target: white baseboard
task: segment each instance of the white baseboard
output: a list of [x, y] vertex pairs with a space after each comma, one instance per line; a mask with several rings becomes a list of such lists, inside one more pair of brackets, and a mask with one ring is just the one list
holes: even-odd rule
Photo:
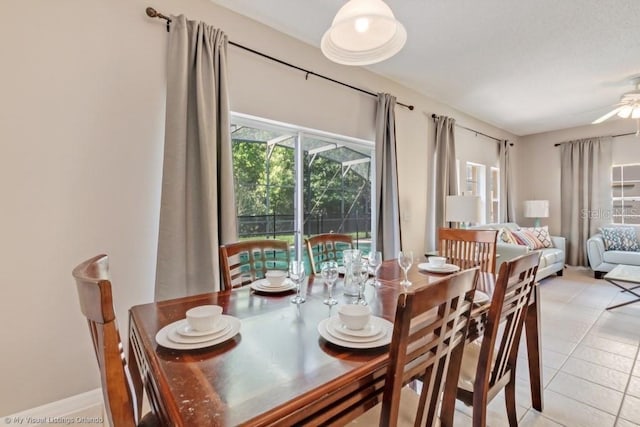
[[93, 390], [23, 411], [10, 415], [0, 417], [0, 425], [7, 426], [55, 426], [68, 425], [92, 427], [108, 427], [108, 420], [105, 418], [102, 391], [99, 387]]

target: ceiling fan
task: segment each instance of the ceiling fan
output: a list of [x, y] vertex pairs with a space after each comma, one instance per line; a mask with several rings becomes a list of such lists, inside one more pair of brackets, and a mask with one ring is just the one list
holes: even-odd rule
[[601, 123], [616, 115], [622, 118], [627, 118], [638, 119], [639, 133], [640, 131], [640, 77], [633, 77], [631, 80], [637, 89], [624, 93], [621, 97], [620, 102], [616, 104], [614, 109], [592, 122], [592, 124], [596, 124]]

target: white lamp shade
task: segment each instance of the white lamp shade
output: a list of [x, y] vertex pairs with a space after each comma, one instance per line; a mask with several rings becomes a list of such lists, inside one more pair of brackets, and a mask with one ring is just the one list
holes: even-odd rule
[[346, 65], [367, 65], [382, 61], [391, 57], [401, 50], [406, 41], [407, 35], [404, 26], [396, 20], [389, 6], [381, 0], [350, 0], [337, 13], [330, 28], [324, 34], [321, 41], [321, 50], [326, 57], [335, 62]]
[[524, 216], [528, 218], [545, 218], [549, 217], [549, 200], [526, 200], [525, 203], [525, 211]]
[[455, 195], [451, 196], [447, 196], [445, 208], [445, 220], [449, 222], [478, 223], [481, 219], [481, 200], [479, 196], [470, 196]]

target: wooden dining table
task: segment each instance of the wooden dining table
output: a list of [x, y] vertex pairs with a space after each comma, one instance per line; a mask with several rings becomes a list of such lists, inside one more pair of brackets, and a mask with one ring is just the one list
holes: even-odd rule
[[[277, 294], [264, 294], [245, 287], [135, 306], [130, 309], [129, 330], [129, 364], [134, 373], [139, 373], [152, 408], [164, 425], [177, 426], [214, 426], [321, 425], [348, 420], [351, 415], [362, 411], [357, 409], [364, 396], [380, 394], [388, 359], [388, 346], [361, 350], [339, 347], [321, 338], [317, 327], [322, 320], [337, 314], [337, 307], [322, 304], [328, 293], [322, 281], [310, 276], [306, 302], [298, 305], [290, 303], [291, 293]], [[204, 304], [215, 304], [223, 307], [225, 313], [241, 320], [240, 332], [232, 339], [211, 347], [188, 350], [172, 350], [158, 345], [154, 336], [165, 326], [184, 318], [187, 309]], [[379, 286], [366, 285], [364, 296], [374, 315], [393, 322], [398, 297], [405, 289], [400, 283], [403, 274], [395, 260], [384, 261], [379, 273]], [[539, 299], [536, 291], [527, 315], [526, 336], [533, 407], [542, 411], [541, 368], [539, 334]], [[443, 275], [424, 272], [414, 266], [408, 273], [413, 287], [424, 286], [441, 279]], [[481, 272], [478, 289], [491, 294], [495, 281], [494, 274]], [[473, 319], [479, 328], [488, 309], [486, 305], [474, 308]], [[342, 287], [339, 281], [334, 292], [341, 304], [353, 302], [352, 297], [342, 296]]]

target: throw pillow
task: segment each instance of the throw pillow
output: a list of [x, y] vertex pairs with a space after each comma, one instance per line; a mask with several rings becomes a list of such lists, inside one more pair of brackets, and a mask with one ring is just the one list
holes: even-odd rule
[[540, 249], [545, 247], [543, 245], [532, 232], [522, 229], [519, 230], [512, 230], [511, 233], [516, 240], [517, 244], [526, 246], [532, 249]]
[[510, 230], [506, 228], [501, 228], [498, 233], [497, 242], [507, 243], [514, 244], [518, 244], [514, 237], [512, 235]]
[[520, 230], [525, 230], [531, 233], [535, 236], [537, 240], [541, 242], [543, 248], [549, 248], [553, 247], [553, 243], [548, 230], [548, 226], [541, 227], [524, 227]]
[[620, 226], [616, 227], [603, 227], [601, 230], [605, 247], [605, 250], [632, 251], [640, 251], [640, 244], [637, 239], [636, 232], [634, 227], [627, 227]]

